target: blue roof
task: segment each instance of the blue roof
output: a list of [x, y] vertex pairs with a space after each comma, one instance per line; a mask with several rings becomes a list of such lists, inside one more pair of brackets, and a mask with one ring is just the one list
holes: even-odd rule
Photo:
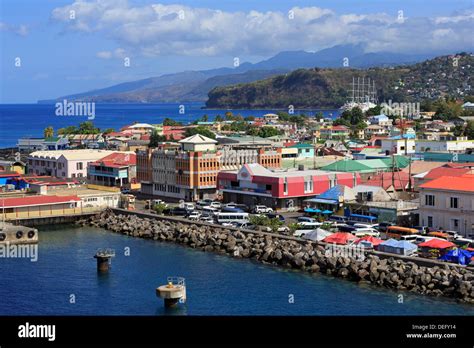
[[340, 196], [344, 196], [344, 186], [342, 185], [336, 185], [316, 197], [319, 199], [325, 199], [329, 200], [338, 201]]
[[[416, 135], [417, 134], [408, 133], [403, 135], [403, 139], [415, 139]], [[390, 137], [390, 139], [397, 140], [402, 139], [402, 136], [401, 135], [397, 135], [397, 136]]]
[[350, 213], [349, 218], [351, 217], [367, 219], [373, 221], [371, 220], [375, 220], [378, 219], [374, 216], [372, 216], [357, 214], [351, 214]]

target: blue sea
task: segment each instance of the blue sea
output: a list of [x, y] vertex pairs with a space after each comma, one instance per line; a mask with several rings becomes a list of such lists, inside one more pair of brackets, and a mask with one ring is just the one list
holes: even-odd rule
[[[407, 292], [397, 292], [334, 278], [320, 274], [310, 274], [268, 266], [245, 259], [237, 259], [168, 243], [129, 237], [96, 228], [62, 225], [40, 228], [38, 259], [36, 263], [26, 259], [0, 258], [1, 275], [0, 280], [0, 315], [324, 315], [474, 315], [474, 306], [460, 304], [450, 299], [426, 297]], [[187, 303], [174, 309], [165, 309], [162, 300], [155, 296], [156, 287], [165, 284], [167, 276], [185, 276], [187, 288]], [[98, 248], [113, 248], [117, 252], [107, 275], [98, 274], [93, 256]], [[403, 295], [403, 303], [399, 302], [399, 294]]]
[[[123, 126], [138, 122], [155, 124], [160, 123], [166, 118], [171, 118], [184, 124], [189, 123], [201, 118], [206, 113], [211, 121], [217, 115], [223, 116], [228, 111], [244, 116], [261, 116], [267, 113], [279, 111], [273, 109], [257, 110], [203, 109], [204, 103], [184, 104], [184, 113], [180, 113], [180, 104], [95, 104], [95, 117], [92, 121], [96, 126], [102, 129], [113, 128], [118, 131]], [[13, 147], [17, 144], [18, 137], [42, 137], [44, 128], [51, 126], [56, 130], [68, 126], [76, 126], [80, 123], [88, 120], [86, 116], [56, 116], [54, 104], [0, 104], [0, 148]], [[338, 110], [295, 110], [295, 114], [304, 113], [312, 117], [319, 111], [323, 112], [325, 117], [335, 117], [339, 114]]]

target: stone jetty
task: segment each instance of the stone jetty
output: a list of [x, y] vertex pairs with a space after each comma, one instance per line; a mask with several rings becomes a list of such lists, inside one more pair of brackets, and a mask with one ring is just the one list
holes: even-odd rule
[[81, 225], [91, 225], [129, 236], [182, 244], [192, 248], [224, 254], [239, 258], [248, 258], [262, 263], [314, 273], [317, 272], [362, 283], [367, 283], [399, 291], [407, 291], [425, 295], [450, 297], [466, 303], [474, 303], [474, 273], [468, 269], [446, 264], [430, 267], [421, 266], [395, 257], [384, 258], [368, 253], [363, 260], [347, 257], [334, 257], [327, 254], [324, 244], [300, 240], [294, 240], [276, 235], [238, 230], [212, 225], [155, 219], [142, 218], [132, 214], [116, 214], [109, 209], [101, 213], [78, 222]]

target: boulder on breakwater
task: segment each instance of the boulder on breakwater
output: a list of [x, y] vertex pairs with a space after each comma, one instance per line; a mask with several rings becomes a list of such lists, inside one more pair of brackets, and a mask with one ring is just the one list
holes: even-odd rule
[[358, 282], [368, 282], [375, 285], [396, 290], [403, 290], [425, 295], [451, 297], [467, 303], [474, 303], [474, 273], [467, 269], [448, 265], [430, 267], [420, 266], [414, 263], [395, 258], [382, 259], [375, 255], [369, 254], [362, 260], [349, 257], [328, 256], [324, 246], [312, 242], [293, 240], [269, 234], [243, 232], [239, 230], [196, 223], [185, 223], [176, 221], [142, 218], [132, 214], [116, 214], [110, 210], [106, 210], [101, 213], [86, 219], [78, 221], [78, 224], [95, 226], [126, 235], [160, 241], [165, 241], [187, 245], [192, 248], [225, 254], [240, 258], [250, 258], [263, 263], [315, 273], [319, 272]]

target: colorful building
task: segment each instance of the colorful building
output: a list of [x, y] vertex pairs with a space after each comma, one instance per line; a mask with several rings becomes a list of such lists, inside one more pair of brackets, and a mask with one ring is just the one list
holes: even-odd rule
[[233, 202], [250, 206], [261, 204], [278, 209], [290, 209], [302, 206], [304, 200], [322, 193], [332, 187], [339, 184], [352, 187], [360, 183], [360, 176], [356, 173], [340, 173], [317, 170], [288, 170], [272, 171], [258, 164], [244, 164], [239, 171], [221, 171], [218, 175], [218, 189], [222, 192], [224, 202]]
[[125, 187], [129, 187], [131, 184], [136, 182], [136, 155], [127, 153], [114, 153], [104, 157], [97, 161], [88, 163], [88, 170], [87, 177], [89, 183], [104, 186]]

